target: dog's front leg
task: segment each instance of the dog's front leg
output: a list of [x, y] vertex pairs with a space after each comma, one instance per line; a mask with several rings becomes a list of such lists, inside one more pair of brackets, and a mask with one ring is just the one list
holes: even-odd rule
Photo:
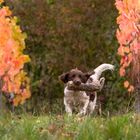
[[87, 111], [87, 109], [89, 102], [89, 98], [88, 97], [82, 100], [82, 104], [84, 104], [84, 106], [82, 106], [79, 113], [78, 112], [78, 116], [86, 115]]
[[69, 100], [69, 98], [68, 100], [65, 96], [64, 99], [65, 110], [68, 114], [70, 117], [72, 114], [72, 106]]

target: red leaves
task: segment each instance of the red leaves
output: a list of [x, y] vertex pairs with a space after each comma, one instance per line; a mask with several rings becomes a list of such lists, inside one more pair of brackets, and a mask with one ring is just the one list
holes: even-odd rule
[[[19, 26], [16, 24], [17, 20], [15, 17], [9, 17], [11, 16], [11, 12], [8, 7], [2, 7], [0, 10], [0, 77], [1, 77], [3, 81], [2, 90], [3, 91], [7, 93], [14, 93], [15, 95], [15, 97], [13, 101], [14, 105], [17, 105], [24, 102], [27, 98], [29, 98], [31, 94], [30, 93], [29, 80], [26, 74], [23, 70], [24, 65], [25, 63], [30, 61], [29, 57], [30, 56], [22, 54], [25, 47], [25, 43], [24, 41], [26, 36], [22, 32]], [[0, 4], [2, 1], [3, 0], [0, 0]]]
[[[116, 36], [120, 45], [120, 46], [118, 49], [118, 53], [121, 57], [120, 66], [120, 76], [126, 76], [128, 75], [130, 71], [127, 70], [133, 62], [133, 55], [140, 55], [138, 54], [140, 47], [140, 22], [139, 24], [140, 17], [140, 13], [139, 15], [140, 9], [140, 1], [138, 0], [116, 0], [116, 1], [115, 5], [119, 12], [119, 17], [117, 18], [117, 22], [119, 26], [119, 29], [117, 29]], [[124, 83], [124, 87], [129, 89], [127, 90], [130, 92], [131, 92], [135, 89], [134, 88], [132, 85], [128, 84], [130, 82], [126, 81]]]

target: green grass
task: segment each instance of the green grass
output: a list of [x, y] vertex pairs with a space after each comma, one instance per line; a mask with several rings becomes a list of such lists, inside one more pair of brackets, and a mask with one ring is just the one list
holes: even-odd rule
[[0, 118], [0, 140], [69, 140], [73, 139], [78, 140], [140, 140], [140, 116], [138, 115], [133, 114], [133, 115], [128, 114], [128, 115], [117, 116], [109, 118], [93, 117], [84, 117], [80, 118], [75, 116], [69, 117], [65, 115], [63, 116], [58, 115], [56, 116], [48, 115], [50, 116], [41, 116], [37, 117], [28, 115], [14, 116], [16, 115], [1, 115]]

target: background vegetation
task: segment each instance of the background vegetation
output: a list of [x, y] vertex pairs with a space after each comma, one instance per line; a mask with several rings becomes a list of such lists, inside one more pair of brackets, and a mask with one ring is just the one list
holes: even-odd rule
[[27, 47], [26, 52], [30, 55], [32, 62], [25, 67], [31, 79], [31, 87], [32, 97], [24, 106], [25, 111], [37, 114], [53, 112], [58, 113], [63, 113], [63, 84], [58, 80], [58, 76], [64, 72], [76, 67], [77, 67], [86, 72], [94, 69], [94, 68], [102, 63], [109, 63], [114, 64], [116, 68], [114, 74], [105, 73], [106, 80], [106, 84], [103, 90], [99, 95], [99, 101], [102, 105], [103, 114], [118, 113], [128, 112], [131, 108], [133, 97], [127, 94], [123, 88], [122, 81], [123, 79], [119, 78], [118, 73], [118, 60], [117, 51], [118, 45], [116, 40], [115, 33], [117, 27], [116, 22], [117, 12], [114, 5], [115, 1], [113, 0], [70, 0], [71, 1], [63, 0], [20, 0], [16, 0], [12, 1], [7, 0], [5, 4], [9, 5], [13, 12], [19, 19], [19, 23], [21, 26], [23, 31], [26, 32], [28, 37], [26, 41]]

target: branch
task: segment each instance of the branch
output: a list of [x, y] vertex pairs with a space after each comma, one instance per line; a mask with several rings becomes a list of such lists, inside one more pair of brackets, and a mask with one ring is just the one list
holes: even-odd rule
[[77, 86], [72, 83], [74, 82], [69, 82], [68, 85], [67, 85], [69, 90], [73, 90], [82, 91], [87, 91], [91, 92], [98, 91], [101, 89], [101, 85], [99, 83], [91, 84], [86, 84], [82, 83], [81, 85]]
[[102, 64], [92, 71], [87, 73], [92, 76], [89, 77], [92, 78], [92, 82], [88, 81], [87, 82], [86, 84], [83, 83], [78, 86], [74, 85], [72, 81], [68, 82], [68, 83], [67, 85], [69, 90], [84, 91], [92, 92], [97, 91], [101, 91], [101, 89], [102, 89], [104, 85], [105, 79], [104, 77], [101, 77], [101, 75], [104, 71], [109, 70], [113, 71], [114, 70], [114, 66], [113, 65], [104, 63], [105, 64]]

